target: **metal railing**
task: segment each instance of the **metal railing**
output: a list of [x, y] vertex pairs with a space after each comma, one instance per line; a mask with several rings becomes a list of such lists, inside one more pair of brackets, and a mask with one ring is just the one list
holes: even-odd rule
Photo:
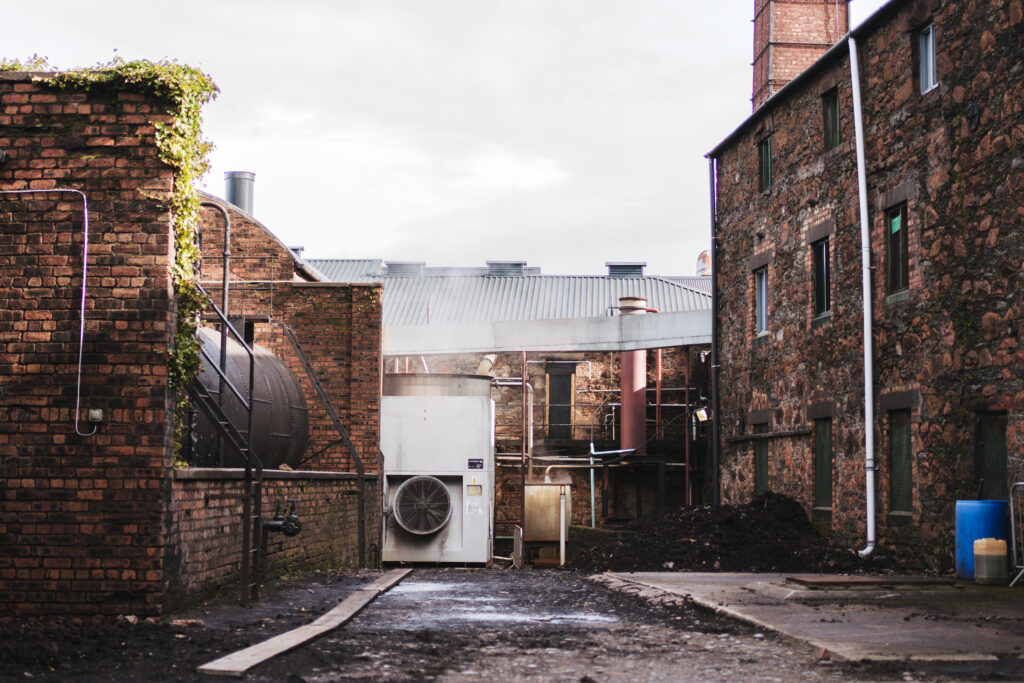
[[[251, 442], [253, 423], [253, 391], [255, 368], [255, 358], [252, 350], [202, 286], [197, 283], [200, 292], [206, 296], [224, 331], [233, 336], [247, 353], [249, 360], [248, 396], [244, 396], [228, 378], [225, 369], [226, 335], [222, 336], [221, 359], [214, 359], [200, 346], [200, 352], [208, 367], [214, 369], [219, 379], [220, 392], [216, 400], [197, 377], [187, 391], [195, 408], [203, 413], [213, 424], [221, 439], [221, 445], [226, 444], [240, 456], [244, 467], [242, 499], [242, 549], [241, 566], [242, 582], [241, 601], [247, 603], [258, 598], [261, 573], [259, 558], [262, 535], [262, 486], [263, 468], [261, 460], [252, 449]], [[246, 427], [244, 432], [231, 422], [224, 410], [223, 401], [226, 389], [230, 391], [246, 411]], [[220, 462], [223, 463], [223, 448], [218, 448]]]

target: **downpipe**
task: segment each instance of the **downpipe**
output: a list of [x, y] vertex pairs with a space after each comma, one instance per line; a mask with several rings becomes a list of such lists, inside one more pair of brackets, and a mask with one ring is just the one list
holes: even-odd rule
[[848, 40], [855, 134], [861, 240], [862, 266], [864, 398], [866, 534], [866, 546], [857, 553], [864, 558], [871, 556], [876, 546], [876, 492], [874, 444], [873, 349], [871, 287], [871, 250], [865, 163], [864, 138], [858, 56], [855, 38], [850, 36]]

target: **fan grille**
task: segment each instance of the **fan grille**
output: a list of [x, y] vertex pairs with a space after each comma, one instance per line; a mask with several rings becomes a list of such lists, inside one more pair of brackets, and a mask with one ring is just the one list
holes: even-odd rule
[[446, 485], [437, 478], [429, 476], [417, 476], [407, 480], [401, 484], [395, 495], [394, 510], [397, 523], [408, 532], [420, 535], [427, 535], [437, 532], [447, 524], [451, 516], [451, 497]]

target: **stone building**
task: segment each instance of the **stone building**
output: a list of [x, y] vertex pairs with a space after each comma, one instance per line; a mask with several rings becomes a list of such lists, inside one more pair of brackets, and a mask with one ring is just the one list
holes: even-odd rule
[[[167, 93], [144, 83], [99, 78], [87, 85], [54, 87], [52, 74], [0, 72], [0, 619], [107, 617], [121, 614], [156, 615], [220, 589], [237, 595], [240, 584], [243, 474], [239, 468], [194, 468], [175, 462], [175, 397], [169, 379], [180, 302], [173, 285], [178, 264], [174, 207], [182, 191], [183, 170], [166, 163], [157, 130], [180, 117]], [[284, 349], [272, 319], [292, 328], [362, 460], [368, 500], [362, 534], [359, 528], [359, 479], [349, 449], [328, 448], [324, 412], [308, 389], [313, 452], [301, 471], [264, 473], [264, 518], [273, 514], [273, 506], [295, 498], [304, 529], [299, 537], [269, 539], [265, 557], [271, 573], [302, 566], [349, 565], [372, 561], [379, 518], [376, 480], [381, 330], [379, 286], [312, 282], [303, 266], [250, 217], [228, 208], [235, 227], [233, 280], [247, 280], [232, 293], [232, 310], [253, 323], [254, 341]], [[199, 219], [206, 238], [202, 277], [217, 280], [221, 201], [213, 201]], [[332, 349], [321, 343], [323, 325], [336, 330]], [[295, 376], [305, 377], [294, 357], [285, 357]], [[246, 265], [253, 251], [271, 259]]]
[[[800, 499], [820, 526], [857, 549], [875, 539], [885, 552], [916, 559], [929, 566], [952, 566], [955, 500], [967, 498], [1007, 498], [1008, 483], [1024, 479], [1024, 243], [1021, 226], [1024, 215], [1024, 11], [1020, 0], [892, 0], [796, 76], [755, 71], [755, 111], [709, 154], [714, 181], [713, 257], [716, 298], [721, 484], [722, 500], [739, 503], [769, 489]], [[876, 540], [867, 521], [869, 458], [874, 459]], [[759, 22], [800, 3], [757, 2]], [[863, 188], [858, 184], [857, 106], [863, 120]], [[826, 44], [836, 40], [831, 21], [810, 43]], [[756, 93], [787, 78], [788, 82], [761, 102]], [[862, 249], [861, 222], [868, 237]], [[851, 53], [858, 67], [851, 75]]]

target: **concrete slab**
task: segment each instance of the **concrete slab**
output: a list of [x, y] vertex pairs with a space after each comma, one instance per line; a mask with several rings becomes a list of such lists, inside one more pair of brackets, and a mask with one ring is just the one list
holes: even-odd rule
[[687, 598], [707, 608], [831, 651], [833, 656], [849, 660], [895, 661], [988, 661], [1007, 656], [1021, 656], [1024, 639], [1024, 589], [982, 586], [958, 582], [933, 583], [921, 578], [901, 582], [895, 577], [858, 578], [844, 582], [807, 575], [711, 573], [612, 573], [612, 578]]

